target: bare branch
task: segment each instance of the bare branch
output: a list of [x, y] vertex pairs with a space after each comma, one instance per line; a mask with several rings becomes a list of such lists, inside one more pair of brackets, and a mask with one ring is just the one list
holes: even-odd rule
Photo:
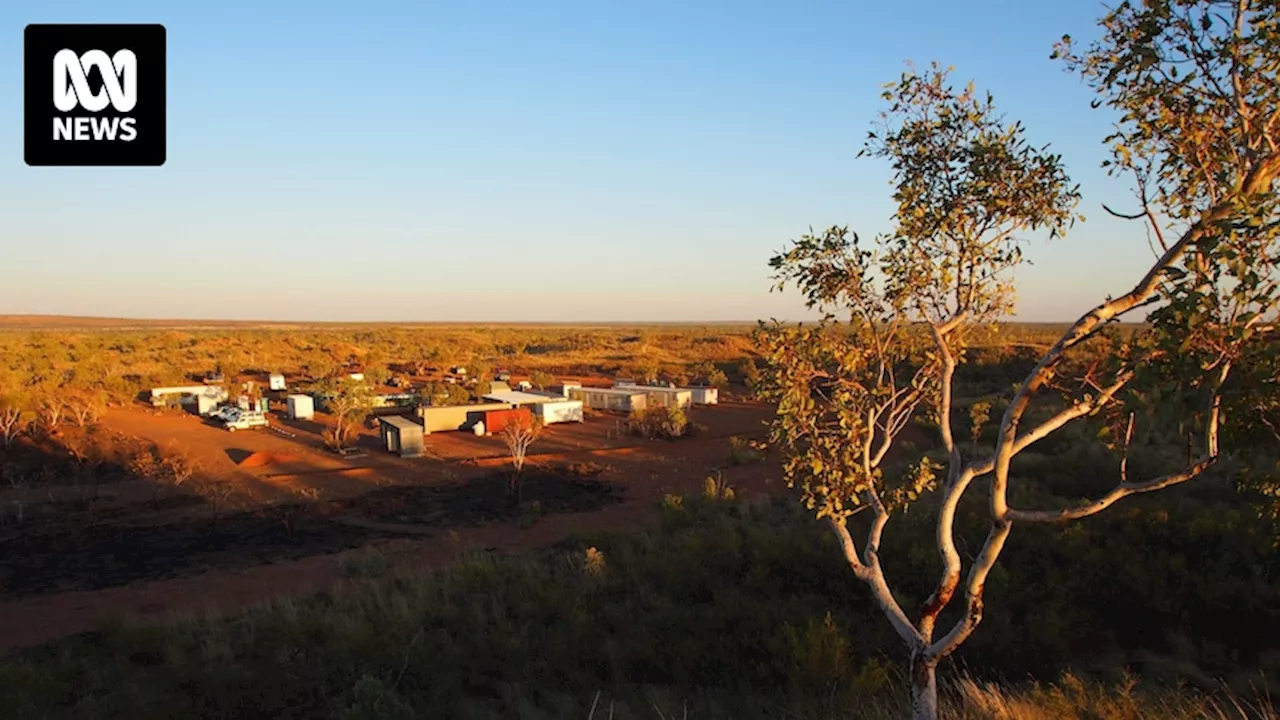
[[1087, 504], [1062, 510], [1030, 511], [1008, 509], [1005, 516], [1008, 520], [1045, 523], [1069, 521], [1086, 517], [1099, 513], [1119, 501], [1132, 495], [1161, 490], [1190, 480], [1201, 474], [1216, 463], [1217, 457], [1208, 457], [1197, 462], [1180, 472], [1167, 475], [1145, 482], [1135, 483], [1123, 482], [1105, 496]]
[[1111, 215], [1118, 218], [1128, 220], [1138, 220], [1146, 217], [1146, 212], [1141, 212], [1130, 214], [1122, 213], [1114, 210], [1104, 203], [1103, 202], [1102, 208]]

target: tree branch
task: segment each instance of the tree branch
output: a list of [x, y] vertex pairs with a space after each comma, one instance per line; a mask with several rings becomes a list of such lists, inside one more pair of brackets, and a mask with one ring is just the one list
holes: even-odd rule
[[[912, 625], [889, 589], [876, 553], [868, 547], [868, 563], [859, 558], [854, 541], [845, 523], [832, 517], [827, 517], [828, 524], [836, 535], [846, 560], [857, 577], [868, 584], [876, 601], [902, 639], [914, 650], [923, 646], [923, 642], [918, 632]], [[888, 515], [878, 515], [872, 526], [878, 523], [881, 531]], [[873, 529], [872, 533], [878, 537], [878, 533]]]
[[993, 521], [983, 547], [970, 571], [966, 584], [966, 607], [965, 614], [944, 637], [929, 645], [923, 652], [924, 657], [931, 660], [942, 659], [959, 647], [972, 633], [982, 620], [984, 609], [983, 595], [987, 577], [994, 566], [1012, 529], [1012, 524], [1006, 520]]
[[1105, 496], [1099, 499], [1077, 507], [1060, 510], [1027, 511], [1009, 508], [1006, 513], [1006, 518], [1011, 521], [1018, 521], [1047, 523], [1068, 521], [1083, 518], [1099, 513], [1119, 501], [1129, 496], [1164, 489], [1187, 481], [1196, 477], [1215, 464], [1218, 457], [1206, 457], [1180, 472], [1167, 475], [1144, 482], [1134, 483], [1123, 482]]

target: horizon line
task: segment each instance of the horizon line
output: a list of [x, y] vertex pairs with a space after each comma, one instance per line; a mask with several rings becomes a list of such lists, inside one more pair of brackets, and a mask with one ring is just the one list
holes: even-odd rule
[[[596, 325], [615, 326], [640, 325], [654, 326], [671, 325], [754, 325], [763, 319], [737, 320], [463, 320], [309, 320], [287, 319], [238, 319], [159, 317], [130, 317], [28, 313], [24, 314], [0, 314], [0, 328], [13, 329], [30, 326], [33, 330], [38, 323], [82, 323], [98, 325], [119, 325], [132, 324], [156, 326], [161, 325], [248, 326], [297, 325], [344, 326], [390, 325], [399, 326], [582, 326]], [[1061, 325], [1074, 323], [1076, 319], [1022, 321], [1011, 318], [998, 320], [996, 324], [1027, 325]], [[1120, 322], [1119, 325], [1142, 325], [1144, 322]], [[808, 322], [805, 320], [789, 321], [783, 323]]]

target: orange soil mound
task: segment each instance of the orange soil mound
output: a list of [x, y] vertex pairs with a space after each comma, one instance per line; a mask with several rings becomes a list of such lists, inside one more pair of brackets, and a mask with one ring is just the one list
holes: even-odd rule
[[242, 467], [261, 467], [273, 464], [286, 463], [297, 461], [295, 457], [290, 455], [264, 452], [253, 452], [238, 463]]

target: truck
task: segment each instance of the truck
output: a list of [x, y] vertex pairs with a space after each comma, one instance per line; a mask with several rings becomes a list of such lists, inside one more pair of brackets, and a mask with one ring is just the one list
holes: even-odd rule
[[224, 424], [228, 431], [233, 432], [237, 430], [255, 429], [268, 426], [268, 420], [265, 413], [260, 412], [244, 411], [242, 410], [225, 416]]

